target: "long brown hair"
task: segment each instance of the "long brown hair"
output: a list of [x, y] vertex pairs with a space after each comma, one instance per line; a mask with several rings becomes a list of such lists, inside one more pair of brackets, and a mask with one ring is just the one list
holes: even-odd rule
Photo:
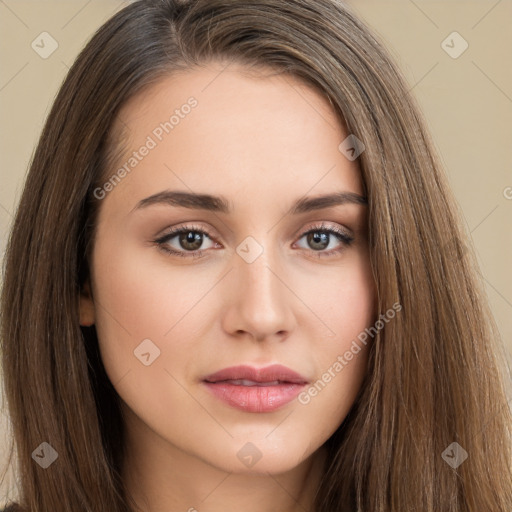
[[[316, 511], [406, 512], [473, 511], [511, 512], [512, 508], [512, 417], [507, 401], [498, 351], [502, 343], [485, 299], [474, 256], [464, 232], [460, 216], [419, 109], [397, 67], [371, 31], [340, 0], [140, 0], [127, 5], [102, 26], [78, 56], [56, 98], [32, 160], [6, 252], [1, 308], [1, 341], [4, 386], [16, 449], [20, 507], [29, 512], [126, 512], [133, 509], [119, 474], [123, 451], [123, 429], [117, 395], [102, 366], [95, 329], [79, 326], [78, 298], [88, 267], [99, 203], [92, 191], [113, 174], [112, 163], [119, 141], [111, 126], [127, 100], [164, 76], [213, 61], [238, 62], [250, 67], [266, 66], [301, 79], [327, 98], [343, 126], [366, 145], [358, 160], [369, 207], [369, 238], [371, 263], [377, 287], [379, 314], [398, 301], [403, 310], [374, 337], [366, 378], [351, 411], [327, 443], [329, 456], [316, 500]], [[33, 461], [32, 454], [45, 441], [58, 453], [58, 461], [45, 470]], [[468, 459], [458, 466], [447, 463], [447, 454], [467, 453]]]

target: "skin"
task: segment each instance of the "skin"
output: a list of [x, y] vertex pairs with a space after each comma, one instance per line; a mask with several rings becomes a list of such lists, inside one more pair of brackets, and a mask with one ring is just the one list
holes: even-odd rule
[[[80, 299], [81, 325], [96, 325], [104, 368], [121, 398], [127, 433], [127, 454], [123, 471], [127, 487], [142, 511], [157, 512], [243, 510], [247, 512], [310, 510], [314, 493], [321, 477], [325, 443], [347, 415], [360, 388], [367, 364], [368, 343], [307, 405], [295, 400], [274, 412], [256, 413], [234, 409], [209, 393], [201, 382], [205, 376], [229, 366], [244, 364], [260, 367], [278, 362], [300, 373], [313, 384], [375, 319], [375, 289], [370, 266], [367, 236], [367, 205], [345, 204], [296, 215], [285, 214], [297, 199], [342, 191], [364, 194], [357, 161], [349, 161], [337, 148], [346, 135], [325, 97], [291, 77], [273, 74], [256, 75], [239, 65], [210, 64], [165, 78], [126, 103], [119, 116], [129, 132], [127, 150], [117, 165], [122, 165], [162, 121], [194, 95], [199, 104], [102, 200], [91, 261], [91, 273]], [[140, 200], [166, 189], [225, 196], [233, 208], [230, 214], [159, 204], [133, 210]], [[192, 225], [212, 234], [202, 240], [203, 258], [182, 257], [165, 254], [153, 241], [171, 228]], [[303, 234], [319, 224], [346, 230], [355, 238], [350, 246], [328, 234], [328, 247], [318, 250]], [[235, 249], [250, 235], [264, 250], [251, 264], [238, 255]], [[161, 354], [147, 367], [133, 353], [144, 339], [151, 339]], [[262, 457], [251, 467], [244, 465], [236, 454], [250, 441]], [[190, 254], [176, 235], [166, 246]], [[333, 248], [342, 251], [322, 258], [317, 255]]]

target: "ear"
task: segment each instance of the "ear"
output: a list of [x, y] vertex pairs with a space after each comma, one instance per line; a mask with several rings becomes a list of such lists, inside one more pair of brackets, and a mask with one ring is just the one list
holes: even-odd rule
[[79, 296], [80, 322], [80, 326], [92, 326], [95, 322], [95, 309], [91, 291], [90, 286], [89, 279], [87, 279], [84, 284]]

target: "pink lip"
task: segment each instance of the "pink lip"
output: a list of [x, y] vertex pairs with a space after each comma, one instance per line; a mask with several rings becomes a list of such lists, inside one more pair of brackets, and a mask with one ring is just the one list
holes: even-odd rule
[[[245, 365], [226, 368], [206, 377], [203, 382], [214, 395], [233, 407], [249, 412], [271, 412], [283, 406], [293, 400], [307, 383], [306, 379], [301, 375], [284, 366], [276, 364], [259, 369]], [[252, 381], [254, 385], [244, 385], [241, 380]]]

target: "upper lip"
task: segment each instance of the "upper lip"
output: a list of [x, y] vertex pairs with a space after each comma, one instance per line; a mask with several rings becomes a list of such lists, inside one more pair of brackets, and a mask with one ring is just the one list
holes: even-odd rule
[[211, 383], [223, 381], [238, 380], [242, 379], [262, 383], [278, 381], [285, 383], [306, 384], [308, 380], [298, 373], [285, 366], [279, 364], [275, 364], [261, 368], [257, 368], [247, 365], [228, 367], [207, 376], [204, 381]]

